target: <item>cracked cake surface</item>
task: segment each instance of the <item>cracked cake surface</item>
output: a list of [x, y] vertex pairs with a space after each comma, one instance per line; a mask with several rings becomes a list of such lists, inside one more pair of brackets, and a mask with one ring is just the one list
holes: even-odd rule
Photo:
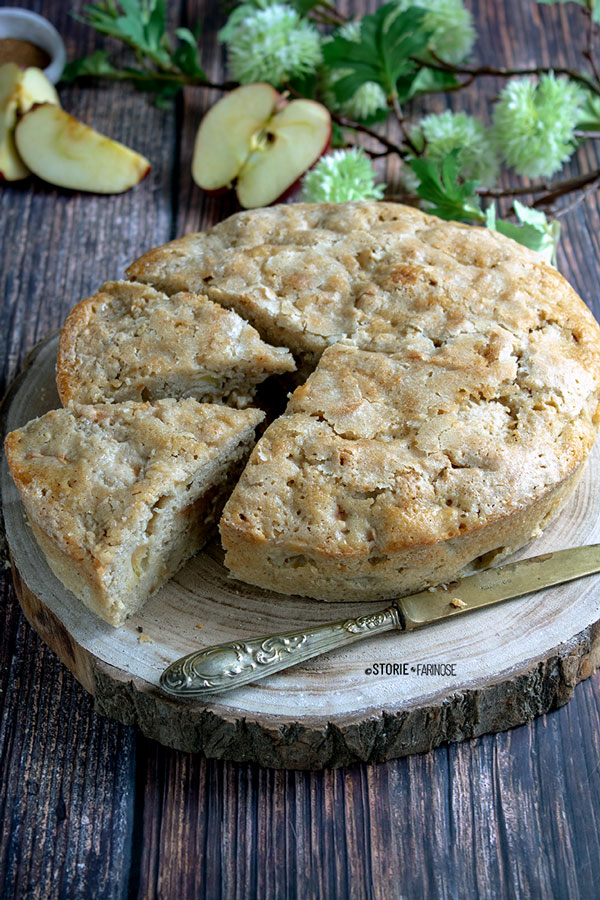
[[259, 410], [236, 410], [217, 404], [201, 404], [192, 399], [166, 400], [150, 403], [81, 405], [49, 412], [8, 435], [5, 443], [8, 462], [36, 536], [55, 574], [94, 612], [113, 625], [121, 624], [201, 546], [215, 528], [230, 480], [236, 476], [254, 441], [254, 428], [265, 415]]
[[227, 402], [238, 408], [251, 404], [257, 384], [271, 375], [295, 370], [294, 358], [286, 348], [271, 346], [263, 341], [255, 330], [233, 311], [224, 309], [200, 294], [181, 292], [169, 297], [147, 285], [122, 281], [106, 283], [96, 294], [79, 302], [69, 315], [61, 332], [57, 364], [57, 384], [62, 404], [158, 400], [167, 397], [189, 397], [208, 402]]
[[[254, 333], [292, 369], [290, 350], [298, 362], [297, 385], [282, 416], [271, 423], [259, 440], [224, 509], [220, 527], [228, 567], [235, 577], [268, 589], [329, 600], [381, 599], [447, 581], [503, 557], [527, 543], [558, 513], [574, 490], [600, 424], [600, 327], [568, 282], [533, 251], [493, 231], [443, 220], [395, 203], [364, 202], [333, 204], [293, 204], [239, 213], [202, 233], [191, 234], [145, 253], [126, 270], [129, 281], [108, 290], [132, 298], [160, 297], [147, 304], [182, 316], [187, 304], [201, 304], [217, 323], [222, 316], [234, 316]], [[123, 319], [107, 317], [99, 344], [109, 347], [112, 333], [124, 333], [128, 352], [136, 356], [145, 339], [127, 308]], [[220, 400], [240, 403], [236, 390], [221, 390]], [[215, 345], [198, 350], [198, 365], [204, 365]], [[233, 350], [216, 351], [225, 366]], [[84, 361], [93, 370], [96, 356], [91, 349]], [[184, 361], [192, 352], [184, 340], [181, 355]], [[176, 365], [177, 339], [171, 347]]]

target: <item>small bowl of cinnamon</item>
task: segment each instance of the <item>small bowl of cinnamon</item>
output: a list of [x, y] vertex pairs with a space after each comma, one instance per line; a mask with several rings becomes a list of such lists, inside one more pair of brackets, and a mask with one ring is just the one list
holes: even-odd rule
[[49, 21], [40, 15], [24, 9], [1, 7], [0, 12], [0, 65], [11, 62], [25, 68], [33, 66], [40, 68], [52, 83], [58, 82], [63, 71], [66, 59], [64, 43], [59, 33]]

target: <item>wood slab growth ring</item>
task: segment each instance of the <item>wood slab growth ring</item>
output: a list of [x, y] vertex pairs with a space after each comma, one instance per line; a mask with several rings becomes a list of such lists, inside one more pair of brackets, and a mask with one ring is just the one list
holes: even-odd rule
[[[3, 458], [2, 482], [3, 508], [17, 591], [27, 619], [92, 695], [101, 713], [138, 726], [145, 734], [169, 746], [214, 757], [288, 768], [319, 768], [361, 761], [375, 762], [428, 750], [447, 740], [459, 740], [512, 727], [568, 702], [576, 684], [600, 665], [600, 579], [593, 576], [408, 634], [387, 634], [309, 662], [258, 683], [201, 702], [170, 699], [157, 688], [160, 672], [170, 661], [202, 645], [285, 630], [377, 610], [378, 604], [328, 604], [303, 598], [288, 598], [231, 580], [222, 564], [222, 554], [217, 540], [190, 563], [119, 630], [112, 629], [83, 608], [52, 574], [30, 530]], [[514, 558], [600, 541], [600, 449], [596, 445], [577, 490], [564, 512], [545, 534]], [[4, 428], [10, 430], [60, 404], [53, 384], [57, 337], [40, 344], [4, 404]]]

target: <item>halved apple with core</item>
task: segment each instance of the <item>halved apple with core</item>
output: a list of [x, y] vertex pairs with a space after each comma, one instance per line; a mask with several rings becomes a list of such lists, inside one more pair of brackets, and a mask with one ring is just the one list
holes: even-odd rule
[[235, 89], [212, 107], [203, 119], [196, 137], [192, 163], [192, 177], [200, 187], [211, 193], [234, 185], [241, 207], [254, 208], [269, 205], [285, 195], [328, 148], [331, 136], [331, 119], [328, 110], [321, 104], [311, 100], [300, 99], [287, 102], [270, 84], [256, 83]]
[[15, 132], [16, 146], [21, 157], [34, 174], [52, 184], [70, 189], [101, 193], [118, 193], [126, 191], [143, 179], [150, 169], [150, 163], [146, 158], [125, 146], [100, 134], [54, 105], [43, 104], [34, 107], [24, 115], [17, 125]]
[[35, 103], [46, 102], [60, 105], [58, 95], [54, 87], [41, 70], [33, 67], [24, 70], [12, 62], [0, 66], [0, 178], [9, 181], [21, 180], [29, 175], [30, 171], [21, 159], [15, 146], [14, 133], [18, 115], [27, 112]]

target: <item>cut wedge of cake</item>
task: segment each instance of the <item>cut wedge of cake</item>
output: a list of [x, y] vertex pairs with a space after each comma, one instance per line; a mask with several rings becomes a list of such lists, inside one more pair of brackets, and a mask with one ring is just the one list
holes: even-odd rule
[[220, 405], [198, 403], [195, 399], [168, 400], [152, 403], [130, 403], [99, 405], [76, 405], [69, 409], [54, 410], [7, 435], [5, 444], [8, 463], [36, 537], [54, 573], [86, 606], [113, 626], [121, 624], [189, 558], [199, 550], [214, 529], [224, 501], [254, 441], [254, 430], [265, 414], [257, 410], [236, 410]]
[[325, 351], [315, 372], [291, 397], [286, 414], [271, 424], [255, 448], [239, 482], [226, 505], [220, 525], [227, 565], [234, 576], [262, 587], [331, 601], [392, 598], [452, 579], [510, 554], [535, 536], [559, 512], [576, 485], [597, 431], [600, 378], [581, 364], [586, 352], [553, 324], [524, 339], [499, 326], [491, 326], [487, 333], [463, 334], [439, 347], [412, 334], [401, 352], [389, 355], [340, 344]]
[[184, 292], [168, 296], [146, 285], [124, 282], [108, 282], [94, 295], [81, 301], [70, 313], [62, 330], [57, 361], [57, 384], [62, 404], [158, 400], [167, 397], [190, 397], [207, 402], [226, 402], [240, 408], [251, 403], [257, 384], [274, 374], [294, 371], [295, 363], [289, 349], [267, 345], [254, 329], [232, 310], [226, 310], [199, 294]]

